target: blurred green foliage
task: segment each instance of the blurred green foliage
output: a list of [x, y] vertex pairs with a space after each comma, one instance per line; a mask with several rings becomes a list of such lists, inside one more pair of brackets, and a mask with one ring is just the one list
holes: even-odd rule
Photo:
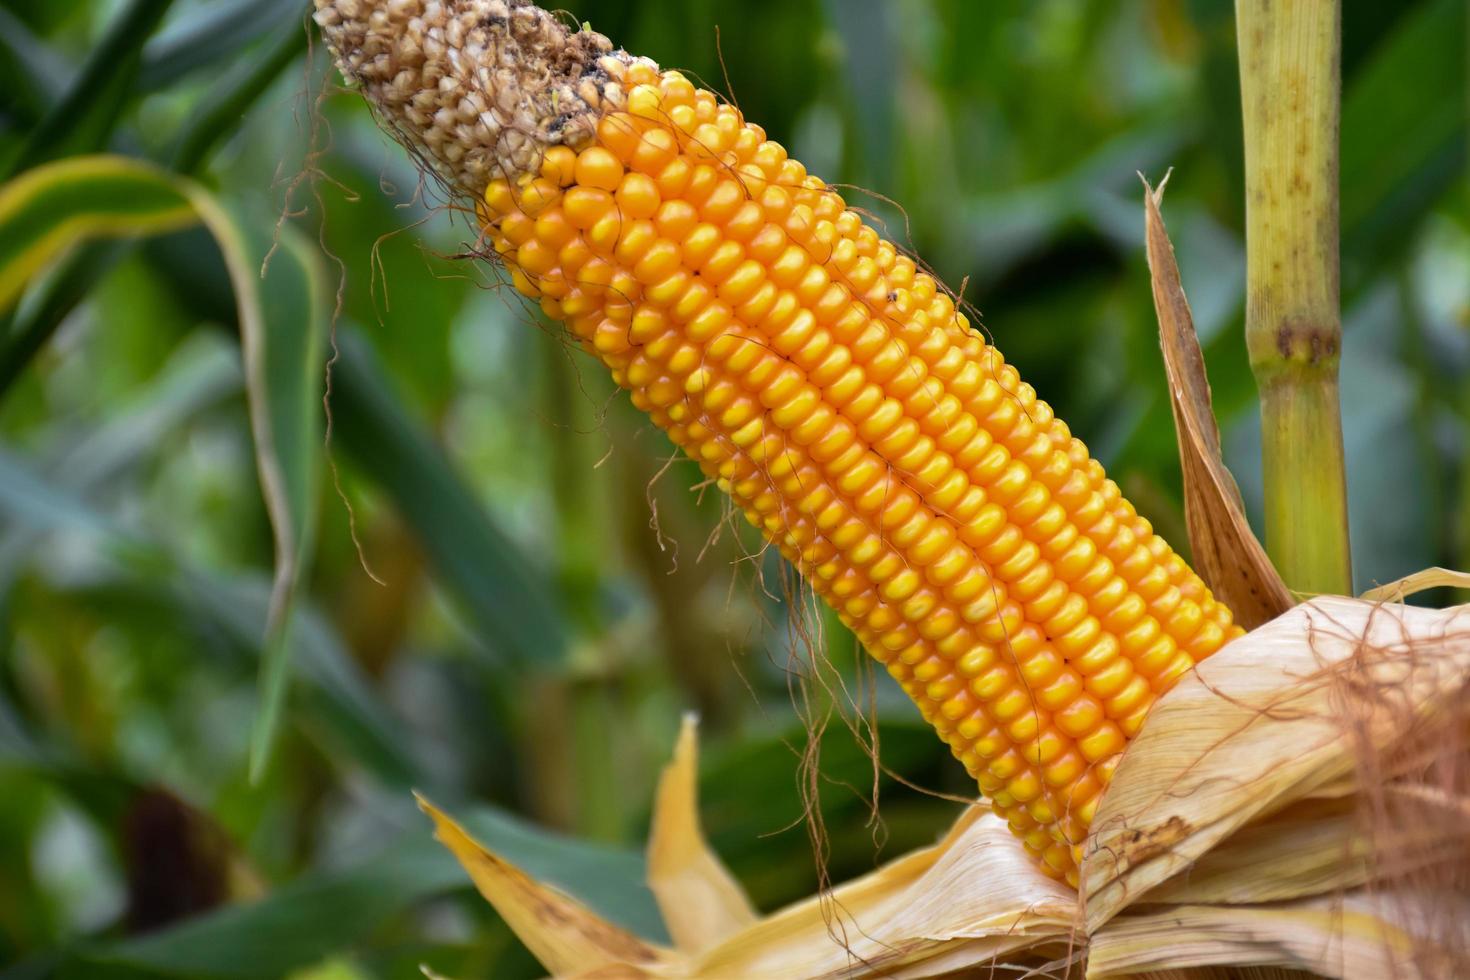
[[[245, 392], [320, 376], [321, 362], [269, 362], [263, 383], [242, 366], [233, 293], [215, 245], [200, 232], [83, 250], [37, 284], [0, 333], [0, 945], [1, 976], [410, 977], [423, 962], [450, 976], [533, 976], [538, 969], [429, 837], [407, 791], [416, 786], [457, 811], [489, 842], [629, 925], [657, 931], [639, 856], [654, 781], [685, 709], [704, 717], [703, 800], [709, 835], [764, 909], [809, 893], [817, 878], [797, 780], [807, 724], [833, 711], [832, 699], [791, 692], [812, 651], [781, 593], [781, 566], [735, 528], [715, 495], [688, 492], [698, 473], [612, 391], [611, 383], [478, 268], [450, 259], [474, 232], [426, 209], [407, 157], [380, 135], [356, 97], [336, 92], [298, 0], [3, 0], [0, 4], [0, 174], [72, 154], [111, 150], [196, 175], [266, 236], [280, 212], [322, 245], [321, 316], [341, 283], [332, 373], [330, 463], [314, 500], [318, 527], [286, 645], [293, 661], [279, 748], [259, 785], [247, 775], [274, 557]], [[1168, 538], [1183, 546], [1177, 462], [1144, 262], [1138, 172], [1171, 178], [1165, 211], [1203, 340], [1230, 462], [1253, 508], [1260, 498], [1254, 389], [1244, 357], [1241, 144], [1231, 5], [1225, 0], [568, 0], [571, 15], [728, 95], [814, 171], [838, 182], [982, 310], [984, 327]], [[1470, 191], [1466, 171], [1466, 8], [1461, 0], [1346, 1], [1343, 34], [1343, 386], [1355, 564], [1361, 587], [1437, 563], [1470, 568]], [[821, 804], [831, 844], [822, 857], [839, 880], [934, 837], [956, 806], [880, 775], [880, 823], [872, 823], [873, 766], [839, 715], [821, 738]], [[883, 764], [918, 787], [963, 795], [967, 781], [896, 691], [878, 679], [875, 695]], [[817, 618], [838, 678], [862, 679], [850, 637]], [[287, 447], [299, 459], [320, 460], [316, 442]]]

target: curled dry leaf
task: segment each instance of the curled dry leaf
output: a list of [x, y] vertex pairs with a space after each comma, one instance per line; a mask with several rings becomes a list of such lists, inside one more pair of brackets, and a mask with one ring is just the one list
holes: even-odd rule
[[1378, 586], [1363, 593], [1361, 598], [1370, 601], [1386, 601], [1399, 602], [1411, 595], [1430, 589], [1442, 587], [1470, 590], [1470, 573], [1456, 571], [1440, 567], [1432, 567], [1409, 575], [1384, 585]]
[[1146, 249], [1181, 459], [1185, 513], [1195, 567], [1219, 598], [1232, 608], [1238, 622], [1249, 630], [1270, 620], [1292, 606], [1294, 599], [1247, 522], [1239, 490], [1223, 461], [1203, 357], [1171, 244], [1158, 208], [1164, 186], [1155, 191], [1145, 179]]
[[1358, 800], [1352, 795], [1323, 798], [1319, 795], [1290, 805], [1278, 813], [1246, 825], [1199, 858], [1186, 875], [1175, 876], [1149, 893], [1148, 901], [1184, 904], [1211, 902], [1231, 904], [1275, 902], [1357, 886], [1370, 878], [1370, 841], [1358, 826]]

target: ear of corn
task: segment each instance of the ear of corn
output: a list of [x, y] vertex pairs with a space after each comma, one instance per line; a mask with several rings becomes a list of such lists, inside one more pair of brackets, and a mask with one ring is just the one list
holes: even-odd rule
[[[1044, 869], [1075, 884], [1086, 831], [1127, 740], [1137, 733], [1154, 700], [1191, 666], [1239, 633], [1229, 612], [1127, 502], [1084, 446], [970, 325], [943, 289], [740, 113], [680, 75], [619, 54], [596, 61], [602, 96], [591, 132], [566, 144], [544, 141], [532, 166], [518, 156], [484, 187], [480, 210], [486, 234], [517, 288], [568, 329], [800, 571], [906, 690]], [[443, 161], [445, 123], [435, 114], [433, 153]], [[497, 0], [463, 0], [455, 10]]]

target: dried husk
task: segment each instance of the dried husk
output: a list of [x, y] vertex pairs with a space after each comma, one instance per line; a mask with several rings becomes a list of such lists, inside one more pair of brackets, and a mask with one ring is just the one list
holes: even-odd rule
[[[1426, 722], [1462, 693], [1470, 666], [1470, 609], [1440, 611], [1325, 596], [1298, 607], [1207, 660], [1160, 701], [1124, 759], [1094, 823], [1084, 870], [1088, 931], [1093, 933], [1128, 904], [1150, 900], [1146, 893], [1194, 866], [1246, 827], [1284, 813], [1293, 803], [1331, 799], [1353, 790], [1362, 752], [1353, 731], [1381, 751], [1407, 736], [1411, 724]], [[1320, 854], [1337, 847], [1339, 869], [1333, 887], [1350, 887], [1363, 873], [1354, 855], [1354, 821], [1320, 822], [1312, 845]], [[1285, 888], [1279, 874], [1240, 879], [1249, 900]], [[1322, 860], [1306, 860], [1298, 871], [1303, 880], [1321, 870]], [[1175, 883], [1175, 900], [1190, 900], [1189, 885]], [[1281, 819], [1276, 833], [1290, 833], [1292, 822]], [[1249, 893], [1251, 880], [1260, 880], [1260, 893]], [[1313, 893], [1305, 879], [1298, 894]]]
[[[556, 889], [533, 881], [506, 859], [473, 840], [447, 816], [422, 799], [440, 837], [466, 867], [477, 886], [539, 960], [556, 976], [595, 977], [934, 977], [1003, 961], [1039, 965], [1076, 947], [1076, 895], [1068, 887], [1042, 875], [1000, 818], [981, 806], [970, 807], [940, 843], [909, 854], [861, 878], [757, 920], [741, 921], [750, 905], [731, 874], [705, 844], [695, 808], [694, 729], [687, 721], [672, 763], [666, 769], [656, 801], [649, 855], [650, 882], [677, 948], [672, 950], [634, 937]], [[713, 924], [712, 934], [703, 937], [692, 928], [701, 922]]]
[[700, 957], [691, 976], [851, 977], [868, 976], [938, 977], [955, 970], [1036, 957], [1045, 949], [1064, 953], [1075, 937], [1076, 896], [1070, 888], [1042, 875], [1000, 818], [982, 807], [971, 807], [938, 845], [914, 852], [863, 877], [775, 913]]
[[[1470, 606], [1443, 611], [1323, 597], [1296, 608], [1218, 653], [1166, 696], [1126, 755], [1100, 810], [1084, 869], [1084, 898], [1040, 873], [999, 818], [982, 806], [969, 807], [942, 841], [764, 918], [755, 918], [742, 890], [705, 841], [697, 816], [695, 735], [689, 720], [659, 786], [649, 853], [650, 882], [676, 943], [674, 950], [631, 936], [556, 889], [537, 884], [426, 804], [443, 838], [524, 942], [557, 977], [932, 977], [1011, 966], [1046, 976], [1213, 978], [1296, 976], [1438, 978], [1468, 967], [1470, 894], [1455, 877], [1470, 851], [1470, 801], [1460, 784], [1434, 777], [1448, 759], [1455, 780], [1470, 774], [1470, 715], [1463, 706], [1470, 675]], [[1417, 819], [1394, 818], [1390, 837], [1370, 816], [1397, 802], [1413, 806]]]
[[705, 841], [698, 815], [697, 792], [697, 724], [694, 716], [685, 716], [672, 759], [659, 779], [648, 848], [648, 882], [677, 950], [693, 955], [755, 923], [757, 916], [747, 894]]
[[1382, 601], [1399, 602], [1410, 595], [1433, 588], [1444, 587], [1466, 590], [1470, 590], [1470, 573], [1438, 567], [1431, 567], [1365, 591], [1360, 598], [1372, 601]]
[[1133, 977], [1140, 973], [1183, 968], [1226, 967], [1231, 969], [1275, 967], [1332, 977], [1375, 978], [1456, 976], [1450, 959], [1436, 954], [1425, 973], [1415, 965], [1421, 940], [1396, 921], [1405, 913], [1402, 903], [1361, 890], [1341, 895], [1317, 896], [1292, 902], [1245, 905], [1181, 905], [1120, 917], [1089, 941], [1087, 978]]
[[418, 804], [435, 823], [436, 836], [457, 858], [477, 887], [536, 958], [553, 974], [569, 976], [605, 966], [651, 968], [677, 961], [676, 954], [656, 944], [646, 942], [597, 915], [580, 902], [557, 889], [533, 879], [514, 864], [480, 844], [456, 822], [420, 795]]
[[1203, 356], [1171, 244], [1159, 210], [1164, 185], [1156, 190], [1144, 180], [1146, 250], [1163, 355], [1180, 454], [1185, 514], [1194, 567], [1245, 629], [1257, 627], [1292, 607], [1294, 600], [1247, 521], [1239, 489], [1224, 463]]

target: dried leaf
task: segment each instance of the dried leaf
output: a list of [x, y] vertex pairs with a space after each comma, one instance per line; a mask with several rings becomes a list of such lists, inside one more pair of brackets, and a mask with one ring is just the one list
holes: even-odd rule
[[734, 936], [695, 961], [693, 976], [854, 977], [863, 975], [929, 977], [1044, 953], [1047, 957], [1065, 953], [1076, 932], [1077, 899], [1072, 890], [1042, 874], [998, 815], [976, 806], [968, 810], [940, 844], [910, 854], [855, 881], [785, 909]]
[[[1415, 720], [1447, 707], [1470, 682], [1470, 606], [1441, 611], [1324, 596], [1296, 608], [1200, 664], [1155, 706], [1145, 727], [1126, 752], [1094, 822], [1083, 870], [1089, 935], [1129, 905], [1158, 898], [1160, 885], [1199, 866], [1206, 874], [1205, 885], [1238, 900], [1258, 901], [1309, 886], [1350, 887], [1362, 873], [1354, 863], [1351, 833], [1340, 823], [1336, 875], [1324, 854], [1304, 855], [1300, 863], [1254, 881], [1206, 858], [1214, 850], [1228, 848], [1233, 836], [1303, 800], [1329, 800], [1353, 791], [1363, 745], [1386, 746], [1407, 736]], [[1428, 853], [1445, 842], [1428, 842]]]
[[1400, 602], [1409, 596], [1432, 588], [1443, 587], [1470, 589], [1470, 573], [1456, 571], [1435, 566], [1409, 575], [1384, 585], [1378, 586], [1363, 593], [1360, 598], [1369, 601], [1381, 601]]
[[709, 947], [755, 922], [757, 916], [743, 889], [710, 848], [702, 832], [697, 809], [697, 720], [686, 714], [672, 760], [661, 775], [656, 796], [648, 849], [648, 880], [676, 948], [693, 953]]
[[[459, 825], [420, 797], [420, 806], [434, 819], [439, 839], [451, 849], [484, 895], [542, 964], [555, 975], [580, 980], [777, 976], [798, 978], [880, 976], [899, 978], [935, 977], [999, 962], [1033, 968], [1080, 954], [1079, 911], [1075, 891], [1043, 875], [1002, 819], [983, 807], [969, 807], [939, 844], [907, 854], [869, 874], [762, 919], [757, 919], [740, 889], [703, 842], [695, 810], [695, 728], [687, 719], [675, 755], [660, 784], [650, 856], [650, 880], [672, 933], [690, 948], [705, 942], [694, 929], [705, 922], [725, 937], [696, 957], [649, 943], [604, 920], [567, 895], [536, 881], [471, 838]], [[684, 910], [671, 904], [679, 899], [705, 908]]]
[[1223, 461], [1203, 358], [1171, 244], [1158, 209], [1164, 186], [1155, 191], [1145, 179], [1146, 249], [1181, 459], [1186, 520], [1196, 569], [1247, 630], [1273, 619], [1292, 606], [1295, 601], [1249, 526], [1238, 487]]
[[532, 878], [470, 837], [458, 824], [420, 795], [418, 804], [435, 823], [436, 836], [456, 856], [480, 891], [542, 965], [555, 974], [574, 974], [603, 977], [640, 975], [636, 973], [592, 973], [610, 965], [624, 968], [659, 967], [677, 962], [677, 954], [646, 942], [599, 917], [576, 900]]

